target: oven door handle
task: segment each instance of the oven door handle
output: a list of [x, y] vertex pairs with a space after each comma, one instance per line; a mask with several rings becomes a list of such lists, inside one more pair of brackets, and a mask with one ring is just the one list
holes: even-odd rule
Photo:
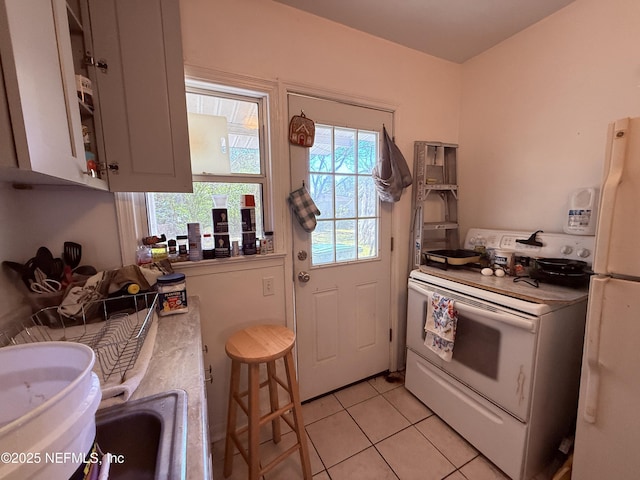
[[[508, 325], [535, 333], [537, 324], [532, 320], [520, 317], [516, 315], [499, 311], [491, 310], [474, 306], [452, 296], [456, 310], [463, 313], [472, 314], [477, 317]], [[408, 288], [417, 292], [427, 297], [427, 301], [431, 301], [433, 292], [422, 286], [409, 281]], [[426, 318], [423, 320], [426, 322]]]
[[487, 318], [493, 321], [505, 324], [534, 333], [536, 332], [536, 324], [534, 321], [522, 318], [512, 314], [504, 313], [497, 311], [487, 310], [471, 306], [459, 301], [455, 303], [455, 307], [458, 312], [467, 313], [472, 313], [483, 318]]

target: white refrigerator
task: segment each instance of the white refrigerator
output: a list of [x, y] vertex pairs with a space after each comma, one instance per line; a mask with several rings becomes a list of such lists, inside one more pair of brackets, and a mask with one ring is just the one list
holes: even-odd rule
[[621, 119], [609, 126], [604, 179], [602, 186], [593, 268], [596, 274], [591, 279], [573, 464], [572, 480], [634, 480], [640, 478], [640, 117]]

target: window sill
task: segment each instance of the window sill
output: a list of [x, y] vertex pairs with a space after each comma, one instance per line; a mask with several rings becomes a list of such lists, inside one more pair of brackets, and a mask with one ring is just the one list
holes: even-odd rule
[[269, 254], [241, 255], [234, 257], [181, 262], [172, 263], [174, 270], [184, 273], [188, 276], [194, 275], [199, 275], [214, 274], [235, 271], [250, 270], [284, 265], [286, 254], [282, 253], [273, 253]]

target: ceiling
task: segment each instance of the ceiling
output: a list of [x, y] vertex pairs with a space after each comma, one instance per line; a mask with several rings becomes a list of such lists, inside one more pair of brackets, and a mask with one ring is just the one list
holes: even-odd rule
[[279, 2], [410, 48], [457, 63], [462, 63], [573, 2], [574, 0], [391, 0], [274, 0]]

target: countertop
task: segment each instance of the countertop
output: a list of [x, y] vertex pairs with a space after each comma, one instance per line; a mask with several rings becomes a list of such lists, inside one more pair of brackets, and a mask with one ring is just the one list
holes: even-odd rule
[[202, 346], [199, 308], [200, 302], [197, 296], [188, 297], [189, 313], [158, 317], [158, 327], [155, 346], [146, 374], [130, 400], [134, 400], [173, 389], [181, 389], [186, 391], [188, 408], [186, 469], [187, 479], [200, 480], [210, 478], [211, 472], [209, 453], [209, 441], [206, 399], [204, 387], [205, 376], [202, 355]]
[[419, 270], [424, 273], [496, 293], [508, 295], [512, 297], [536, 303], [547, 304], [572, 304], [585, 300], [588, 296], [588, 288], [573, 288], [545, 283], [539, 283], [538, 289], [523, 282], [514, 282], [512, 276], [499, 277], [493, 276], [484, 276], [480, 273], [472, 270], [454, 269], [443, 270], [439, 268], [421, 265]]

